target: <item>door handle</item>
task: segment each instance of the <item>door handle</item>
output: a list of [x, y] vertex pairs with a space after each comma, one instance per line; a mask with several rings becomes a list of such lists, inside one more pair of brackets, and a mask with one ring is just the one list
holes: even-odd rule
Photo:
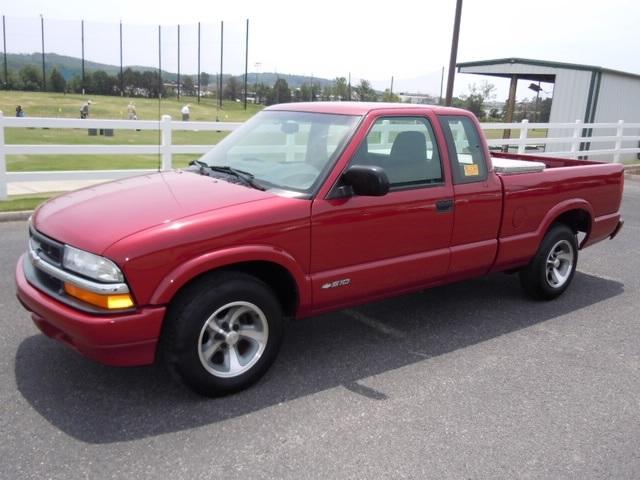
[[452, 210], [454, 204], [453, 199], [442, 199], [444, 200], [440, 200], [436, 201], [436, 206], [437, 212], [447, 212]]

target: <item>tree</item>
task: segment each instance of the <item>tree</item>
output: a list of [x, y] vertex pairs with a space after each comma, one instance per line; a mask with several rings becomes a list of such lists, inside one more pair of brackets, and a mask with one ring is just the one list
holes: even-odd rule
[[49, 87], [52, 91], [57, 92], [64, 92], [66, 87], [66, 81], [60, 73], [57, 68], [54, 67], [51, 72], [50, 75]]
[[298, 91], [297, 89], [296, 92], [299, 92], [299, 99], [297, 99], [297, 94], [295, 95], [296, 99], [296, 101], [300, 101], [305, 102], [312, 101], [312, 86], [309, 85], [305, 83], [303, 83]]
[[183, 79], [182, 84], [182, 88], [181, 90], [183, 95], [195, 95], [195, 87], [194, 82], [191, 76], [186, 75]]
[[42, 84], [42, 80], [41, 73], [34, 65], [25, 65], [20, 69], [19, 74], [19, 78], [22, 90], [33, 91], [40, 90]]
[[256, 85], [256, 103], [259, 103], [258, 104], [263, 102], [268, 98], [270, 94], [271, 88], [262, 83]]
[[359, 101], [372, 101], [374, 102], [378, 100], [377, 95], [375, 91], [371, 86], [370, 82], [368, 80], [362, 79], [359, 84], [355, 89], [356, 96]]
[[348, 100], [349, 94], [348, 90], [349, 88], [345, 77], [337, 77], [334, 82], [334, 95], [336, 100]]
[[9, 90], [18, 89], [18, 82], [16, 78], [16, 74], [14, 70], [8, 69], [7, 72], [7, 77], [3, 79], [3, 88]]
[[209, 85], [210, 81], [210, 74], [209, 74], [206, 72], [201, 72], [200, 75], [200, 79], [201, 85], [202, 87], [206, 87]]
[[545, 123], [549, 122], [552, 102], [552, 98], [546, 98], [539, 101], [538, 112], [538, 122]]
[[239, 83], [236, 77], [230, 76], [228, 78], [224, 88], [223, 94], [223, 98], [231, 100], [236, 100], [240, 95], [241, 88]]
[[91, 75], [93, 87], [92, 88], [92, 92], [98, 94], [113, 95], [114, 91], [115, 92], [117, 80], [115, 77], [108, 75], [105, 71], [101, 70], [97, 70]]
[[473, 83], [468, 86], [469, 94], [461, 96], [463, 103], [462, 107], [474, 113], [479, 119], [483, 119], [485, 117], [484, 106], [484, 102], [495, 99], [495, 91], [496, 87], [485, 80], [478, 85]]
[[275, 81], [273, 88], [268, 94], [266, 100], [266, 104], [269, 105], [280, 103], [287, 103], [291, 102], [291, 91], [285, 79], [280, 78]]
[[400, 97], [392, 92], [391, 91], [390, 89], [385, 89], [384, 94], [383, 92], [382, 100], [385, 102], [400, 102]]
[[334, 89], [331, 85], [327, 84], [322, 88], [321, 99], [323, 101], [329, 101], [333, 99], [334, 99]]
[[158, 98], [160, 94], [164, 92], [164, 88], [159, 85], [159, 80], [157, 72], [151, 71], [146, 71], [141, 74], [141, 79], [140, 88], [146, 92], [146, 96], [150, 98]]

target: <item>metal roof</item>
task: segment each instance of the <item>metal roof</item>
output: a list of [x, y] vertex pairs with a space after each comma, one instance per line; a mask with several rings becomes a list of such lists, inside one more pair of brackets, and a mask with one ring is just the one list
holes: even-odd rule
[[[489, 66], [507, 64], [519, 64], [561, 69], [577, 70], [595, 72], [608, 73], [640, 79], [640, 75], [627, 72], [610, 69], [597, 66], [550, 61], [512, 57], [507, 58], [469, 62], [464, 62], [456, 64], [460, 73], [462, 68], [468, 67]], [[546, 80], [537, 77], [553, 77], [553, 75], [530, 74], [526, 76], [522, 74], [517, 74], [521, 78], [545, 81], [554, 81], [552, 80]], [[497, 76], [510, 76], [510, 73], [505, 72], [504, 74], [491, 73], [490, 75]]]

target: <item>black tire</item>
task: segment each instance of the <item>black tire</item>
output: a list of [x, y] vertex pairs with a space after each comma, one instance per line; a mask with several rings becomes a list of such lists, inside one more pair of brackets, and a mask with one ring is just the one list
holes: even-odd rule
[[279, 350], [283, 335], [283, 323], [281, 307], [272, 290], [263, 282], [247, 274], [236, 272], [218, 272], [202, 279], [189, 286], [177, 297], [168, 310], [161, 340], [160, 353], [171, 373], [189, 387], [200, 394], [213, 397], [232, 393], [246, 388], [258, 380], [272, 364]]
[[575, 273], [578, 257], [578, 246], [576, 236], [570, 228], [563, 224], [553, 224], [545, 236], [535, 256], [528, 265], [519, 272], [521, 285], [527, 295], [537, 300], [550, 300], [556, 298], [564, 292], [570, 284]]

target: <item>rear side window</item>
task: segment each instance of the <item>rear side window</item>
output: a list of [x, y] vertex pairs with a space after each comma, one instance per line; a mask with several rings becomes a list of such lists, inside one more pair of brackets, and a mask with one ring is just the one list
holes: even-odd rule
[[442, 184], [443, 178], [439, 152], [430, 123], [425, 117], [385, 117], [377, 120], [371, 129], [350, 164], [371, 165], [378, 166], [384, 169], [389, 179], [390, 186], [394, 189], [410, 188], [427, 184]]
[[452, 164], [453, 177], [456, 184], [484, 181], [487, 177], [486, 160], [479, 136], [474, 123], [469, 118], [462, 116], [443, 116], [440, 119], [445, 135]]

